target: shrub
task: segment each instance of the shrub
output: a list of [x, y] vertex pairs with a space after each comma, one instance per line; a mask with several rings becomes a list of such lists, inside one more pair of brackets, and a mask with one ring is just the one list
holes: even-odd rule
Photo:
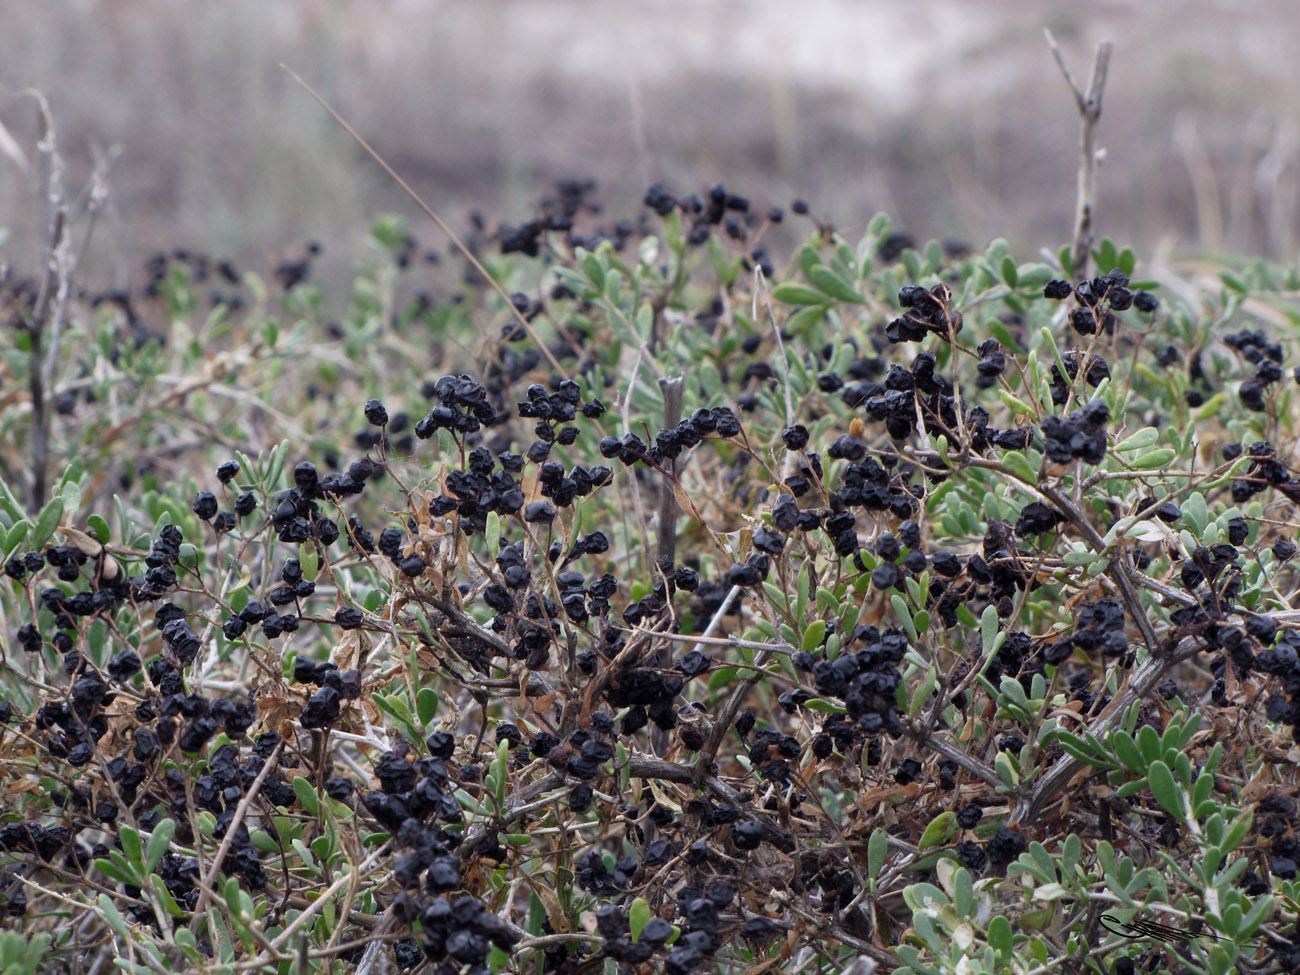
[[[672, 974], [775, 959], [840, 971], [853, 960], [922, 974], [1088, 968], [1162, 947], [1110, 933], [1145, 916], [1184, 919], [1204, 936], [1176, 948], [1187, 971], [1224, 973], [1245, 956], [1295, 964], [1295, 778], [1286, 756], [1300, 719], [1295, 621], [1293, 430], [1293, 272], [1252, 263], [1157, 298], [1130, 251], [1102, 242], [1094, 278], [1072, 282], [1069, 264], [1018, 263], [999, 240], [983, 251], [909, 244], [879, 215], [855, 241], [820, 221], [787, 261], [765, 242], [774, 220], [721, 185], [683, 199], [655, 186], [637, 220], [601, 224], [587, 184], [562, 182], [532, 222], [478, 234], [488, 280], [448, 258], [422, 294], [419, 246], [393, 218], [378, 222], [344, 316], [331, 324], [305, 255], [278, 268], [275, 285], [191, 253], [159, 257], [145, 292], [69, 299], [63, 332], [49, 331], [34, 285], [5, 282], [10, 394], [0, 403], [6, 485], [0, 492], [3, 627], [4, 907], [15, 929], [52, 939], [46, 965], [71, 969], [88, 944], [126, 970], [350, 971], [389, 956], [398, 969], [575, 971], [651, 961]], [[53, 339], [46, 414], [23, 392], [44, 364], [40, 339]], [[34, 474], [47, 457], [60, 473], [46, 492]]]

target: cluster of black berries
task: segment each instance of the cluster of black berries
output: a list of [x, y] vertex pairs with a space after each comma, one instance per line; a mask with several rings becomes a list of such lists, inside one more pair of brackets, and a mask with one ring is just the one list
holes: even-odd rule
[[[507, 858], [495, 831], [489, 831], [467, 849], [459, 825], [464, 821], [461, 806], [451, 791], [458, 786], [448, 765], [455, 751], [455, 737], [446, 730], [432, 733], [425, 742], [429, 755], [412, 761], [409, 746], [402, 742], [381, 756], [373, 770], [381, 789], [364, 793], [361, 802], [367, 812], [392, 834], [400, 852], [393, 860], [394, 876], [404, 892], [394, 903], [400, 920], [407, 923], [419, 919], [427, 939], [423, 946], [430, 958], [437, 959], [449, 954], [464, 962], [482, 962], [487, 946], [473, 959], [466, 957], [479, 942], [469, 942], [461, 953], [453, 949], [465, 939], [443, 942], [437, 932], [450, 939], [456, 931], [473, 931], [492, 941], [491, 934], [481, 926], [493, 923], [472, 911], [476, 920], [446, 927], [442, 919], [447, 903], [443, 896], [424, 904], [421, 893], [440, 895], [459, 887], [466, 859], [483, 858], [498, 864]], [[326, 791], [335, 798], [346, 799], [352, 789], [346, 778], [326, 782]], [[464, 766], [458, 781], [473, 785], [477, 780], [478, 766]]]
[[1081, 362], [1086, 357], [1087, 364], [1085, 380], [1089, 386], [1095, 388], [1111, 376], [1108, 364], [1103, 358], [1095, 354], [1090, 355], [1080, 350], [1070, 350], [1061, 356], [1066, 369], [1066, 376], [1061, 375], [1059, 367], [1053, 364], [1051, 370], [1050, 392], [1053, 403], [1058, 406], [1064, 405], [1068, 398], [1073, 384], [1077, 377]]
[[[202, 253], [183, 248], [177, 248], [168, 253], [156, 253], [145, 262], [147, 280], [142, 290], [143, 298], [155, 298], [160, 295], [173, 267], [183, 267], [191, 286], [212, 284], [210, 302], [213, 307], [224, 305], [232, 311], [237, 311], [243, 307], [245, 299], [241, 293], [242, 279], [236, 265], [230, 259], [217, 259]], [[120, 309], [130, 330], [140, 329], [139, 316], [128, 291], [116, 290], [95, 295], [92, 301], [93, 308], [108, 304]], [[303, 260], [300, 280], [305, 279], [310, 271], [310, 263]], [[318, 253], [320, 245], [314, 245]], [[277, 279], [281, 275], [277, 268]]]
[[[260, 736], [242, 766], [237, 745], [228, 743], [208, 756], [206, 773], [190, 781], [182, 768], [160, 766], [166, 751], [173, 743], [183, 751], [198, 754], [218, 729], [239, 741], [257, 716], [252, 700], [213, 699], [186, 693], [180, 674], [161, 656], [149, 661], [149, 685], [162, 696], [149, 696], [133, 710], [134, 727], [124, 752], [105, 758], [102, 767], [113, 790], [99, 789], [100, 795], [79, 786], [52, 796], [73, 817], [88, 816], [101, 828], [111, 829], [122, 815], [118, 800], [136, 809], [135, 818], [143, 830], [154, 830], [165, 814], [156, 807], [160, 803], [178, 823], [178, 833], [184, 836], [192, 801], [195, 809], [214, 813], [216, 838], [224, 839], [239, 803], [280, 741], [273, 733]], [[44, 747], [74, 768], [88, 764], [109, 727], [105, 709], [117, 696], [104, 679], [84, 662], [67, 701], [47, 701], [34, 715], [34, 729], [45, 732]], [[11, 830], [13, 845], [0, 832], [0, 846], [16, 852], [32, 852], [48, 861], [65, 848], [70, 862], [86, 869], [94, 858], [108, 856], [102, 844], [87, 847], [73, 843], [77, 830], [23, 823], [22, 836]], [[266, 875], [245, 825], [240, 825], [231, 839], [223, 870], [253, 889], [266, 885]], [[196, 861], [168, 852], [159, 866], [159, 874], [178, 903], [192, 910], [198, 900]], [[277, 806], [292, 806], [297, 800], [293, 789], [277, 771], [263, 778], [260, 794]], [[139, 671], [139, 660], [118, 659], [108, 675], [120, 684]], [[150, 908], [144, 907], [132, 914], [141, 923], [157, 923]], [[178, 737], [178, 717], [185, 722]], [[138, 892], [128, 888], [126, 894], [138, 897]]]
[[621, 438], [606, 435], [599, 443], [600, 454], [607, 459], [616, 459], [629, 466], [639, 463], [658, 465], [664, 461], [678, 456], [683, 450], [694, 446], [710, 435], [726, 439], [741, 434], [741, 425], [733, 410], [725, 405], [711, 409], [699, 408], [672, 428], [660, 429], [653, 445], [647, 445], [638, 435], [630, 433]]
[[951, 292], [946, 284], [941, 283], [928, 290], [918, 285], [909, 285], [900, 289], [898, 296], [899, 304], [908, 311], [902, 316], [894, 319], [886, 326], [885, 334], [890, 342], [920, 341], [932, 332], [946, 341], [961, 330], [963, 324], [961, 312], [950, 307]]
[[518, 942], [520, 935], [489, 910], [480, 898], [465, 895], [451, 899], [442, 895], [422, 905], [416, 898], [405, 895], [399, 899], [401, 919], [409, 923], [418, 919], [421, 931], [418, 943], [427, 959], [434, 962], [450, 962], [455, 968], [476, 975], [486, 975], [489, 971], [486, 960], [489, 951], [493, 945], [507, 952]]
[[319, 242], [310, 241], [304, 246], [304, 251], [300, 256], [284, 260], [277, 265], [274, 271], [274, 277], [281, 288], [287, 291], [305, 282], [310, 275], [313, 260], [321, 254], [323, 249]]
[[1073, 646], [1089, 654], [1100, 650], [1103, 657], [1121, 657], [1127, 650], [1128, 642], [1125, 630], [1125, 614], [1120, 604], [1114, 599], [1103, 599], [1081, 605], [1076, 612], [1076, 627], [1072, 635]]
[[1106, 274], [1071, 286], [1068, 281], [1057, 279], [1048, 282], [1044, 289], [1044, 296], [1050, 299], [1061, 300], [1074, 295], [1080, 305], [1070, 311], [1070, 325], [1079, 335], [1091, 335], [1101, 331], [1108, 335], [1113, 333], [1116, 321], [1115, 313], [1134, 307], [1145, 313], [1155, 312], [1159, 300], [1146, 291], [1133, 292], [1128, 288], [1129, 278], [1116, 267]]
[[[686, 240], [691, 246], [698, 246], [708, 240], [713, 227], [721, 225], [729, 238], [743, 242], [748, 237], [748, 230], [758, 219], [757, 213], [751, 209], [750, 201], [746, 198], [730, 192], [720, 183], [710, 187], [704, 195], [693, 194], [680, 200], [671, 195], [660, 182], [648, 187], [642, 202], [660, 216], [666, 216], [678, 208], [693, 221]], [[762, 261], [769, 264], [764, 273], [771, 276], [771, 265], [766, 260], [764, 249], [762, 256], [753, 256], [755, 262]]]
[[900, 726], [895, 691], [903, 679], [896, 665], [901, 662], [908, 648], [907, 636], [900, 630], [893, 627], [882, 634], [875, 626], [859, 626], [852, 633], [845, 649], [833, 660], [815, 660], [811, 669], [814, 685], [819, 695], [843, 699], [848, 717], [859, 723], [865, 734], [876, 735], [882, 731], [899, 732]]
[[1256, 367], [1255, 374], [1241, 384], [1238, 391], [1242, 403], [1247, 409], [1263, 413], [1266, 409], [1264, 395], [1268, 387], [1282, 379], [1282, 349], [1279, 343], [1269, 341], [1263, 330], [1254, 331], [1244, 330], [1224, 337], [1225, 344], [1239, 352], [1245, 359]]
[[1099, 464], [1104, 458], [1107, 450], [1106, 423], [1109, 418], [1109, 409], [1102, 400], [1092, 400], [1081, 409], [1073, 411], [1066, 417], [1051, 415], [1043, 419], [1042, 428], [1047, 456], [1053, 463], [1066, 464], [1077, 458], [1089, 464]]
[[291, 544], [300, 544], [315, 539], [324, 547], [332, 545], [339, 537], [338, 525], [322, 513], [317, 499], [339, 500], [360, 494], [364, 489], [365, 482], [375, 471], [370, 461], [363, 459], [352, 464], [347, 473], [329, 475], [322, 479], [318, 478], [316, 468], [309, 461], [298, 464], [294, 471], [295, 487], [280, 492], [275, 499], [271, 514], [271, 523], [280, 541]]
[[585, 211], [593, 215], [601, 213], [601, 205], [589, 198], [596, 188], [595, 180], [561, 179], [554, 184], [555, 196], [540, 200], [539, 217], [516, 226], [502, 225], [498, 232], [501, 254], [520, 253], [528, 257], [539, 257], [546, 232], [565, 233], [569, 247], [582, 246], [594, 249], [601, 239], [615, 239], [616, 249], [620, 249], [633, 230], [627, 221], [620, 221], [612, 236], [600, 231], [592, 238], [584, 238], [573, 233], [576, 219]]
[[1240, 587], [1240, 554], [1234, 545], [1221, 543], [1211, 547], [1197, 546], [1187, 559], [1183, 560], [1180, 570], [1180, 580], [1186, 589], [1195, 590], [1204, 582], [1215, 589], [1215, 601], [1221, 604], [1230, 603], [1236, 596]]
[[[1300, 503], [1300, 483], [1295, 480], [1286, 466], [1278, 458], [1277, 448], [1266, 440], [1247, 445], [1244, 450], [1251, 462], [1244, 476], [1234, 478], [1231, 485], [1232, 500], [1238, 504], [1243, 504], [1259, 493], [1270, 487], [1276, 488], [1290, 500]], [[1244, 446], [1238, 443], [1224, 446], [1224, 460], [1231, 461], [1242, 455]]]
[[342, 671], [332, 662], [318, 662], [306, 657], [299, 657], [294, 660], [293, 679], [295, 683], [311, 684], [318, 687], [303, 708], [299, 718], [303, 728], [324, 728], [332, 725], [339, 719], [343, 702], [359, 698], [361, 694], [361, 676], [357, 669]]
[[[1296, 804], [1293, 798], [1275, 793], [1269, 795], [1260, 801], [1257, 812], [1263, 821], [1257, 820], [1260, 837], [1270, 841], [1271, 853], [1269, 860], [1269, 873], [1293, 881], [1300, 870], [1300, 842], [1295, 837], [1296, 819]], [[1268, 892], [1269, 886], [1254, 876], [1247, 892], [1255, 897]]]
[[646, 661], [646, 665], [620, 670], [611, 677], [605, 695], [606, 701], [617, 710], [626, 707], [631, 709], [623, 724], [623, 733], [630, 733], [651, 721], [664, 730], [670, 730], [676, 727], [678, 721], [674, 700], [685, 685], [687, 677], [660, 668], [657, 651]]
[[[729, 909], [735, 899], [735, 889], [725, 881], [713, 880], [702, 887], [692, 884], [684, 885], [676, 894], [676, 914], [682, 918], [679, 935], [664, 956], [664, 971], [670, 975], [686, 975], [705, 963], [726, 941], [720, 930], [719, 912]], [[642, 928], [636, 941], [632, 941], [628, 919], [622, 908], [606, 904], [596, 911], [598, 929], [602, 937], [602, 951], [607, 957], [628, 965], [642, 965], [663, 949], [673, 934], [674, 925], [659, 917], [652, 917]], [[776, 930], [766, 918], [755, 917], [747, 920], [737, 933], [749, 939], [767, 938]]]
[[148, 569], [139, 588], [142, 598], [157, 598], [175, 587], [177, 583], [177, 575], [174, 567], [180, 558], [180, 546], [183, 541], [183, 534], [177, 526], [168, 524], [164, 526], [152, 544], [150, 553], [145, 560]]
[[1014, 527], [1015, 534], [1020, 538], [1049, 533], [1065, 520], [1063, 515], [1051, 507], [1041, 502], [1034, 501], [1027, 504], [1022, 510], [1020, 516]]
[[477, 432], [482, 426], [490, 427], [506, 419], [489, 402], [486, 388], [466, 374], [456, 376], [446, 375], [438, 379], [431, 387], [432, 394], [439, 401], [428, 414], [416, 423], [414, 429], [416, 436], [422, 439], [430, 439], [438, 429], [446, 429], [455, 434], [463, 436]]
[[990, 863], [1000, 872], [1005, 871], [1006, 866], [1024, 851], [1024, 840], [1020, 833], [1008, 827], [1002, 827], [988, 842], [986, 848], [981, 848], [978, 843], [970, 840], [963, 841], [958, 844], [956, 850], [959, 862], [977, 874], [983, 871], [984, 867]]

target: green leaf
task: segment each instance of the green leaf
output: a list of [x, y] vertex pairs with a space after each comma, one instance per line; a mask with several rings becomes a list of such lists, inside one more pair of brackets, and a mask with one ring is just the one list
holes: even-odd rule
[[808, 275], [810, 281], [817, 289], [838, 300], [856, 304], [865, 304], [865, 298], [853, 285], [850, 281], [842, 277], [824, 265], [812, 267]]
[[628, 913], [629, 927], [631, 938], [634, 943], [638, 941], [641, 932], [652, 916], [651, 908], [645, 898], [637, 897], [630, 906]]
[[302, 776], [296, 776], [293, 782], [293, 786], [296, 796], [306, 812], [313, 818], [318, 817], [320, 808], [319, 797], [312, 783], [306, 778]]
[[0, 551], [0, 555], [7, 559], [23, 542], [27, 537], [32, 527], [31, 523], [24, 518], [12, 525], [5, 536], [3, 543], [3, 551]]
[[955, 812], [948, 810], [937, 815], [926, 827], [918, 843], [918, 849], [922, 851], [946, 843], [960, 828], [957, 823]]
[[915, 630], [912, 620], [912, 615], [905, 599], [899, 593], [892, 593], [891, 598], [891, 605], [898, 620], [903, 626], [913, 644], [919, 642], [919, 638]]
[[[1003, 389], [999, 388], [998, 393], [1001, 400], [1013, 413], [1026, 416], [1035, 416], [1034, 408], [1027, 403]], [[1016, 454], [1023, 457], [1022, 453], [1015, 451]]]
[[[1055, 739], [1065, 752], [1076, 759], [1099, 768], [1105, 768], [1112, 767], [1112, 763], [1108, 763], [1100, 760], [1082, 745], [1082, 740], [1072, 735], [1067, 738], [1065, 732], [1056, 732]], [[1044, 741], [1045, 746], [1050, 742]]]
[[1033, 710], [1026, 694], [1019, 680], [1004, 674], [1000, 680], [1000, 698], [1010, 702], [1026, 712]]
[[1010, 787], [1016, 786], [1019, 782], [1019, 776], [1011, 757], [1005, 752], [998, 752], [994, 761], [994, 767], [997, 774], [1004, 784]]
[[1002, 278], [1009, 287], [1015, 288], [1018, 280], [1018, 272], [1016, 262], [1009, 256], [1005, 256], [1001, 264]]
[[101, 544], [108, 544], [110, 540], [109, 526], [104, 518], [97, 514], [91, 514], [88, 518], [88, 526], [91, 530], [91, 532]]
[[497, 754], [491, 765], [491, 771], [496, 777], [496, 798], [499, 810], [504, 806], [506, 787], [509, 776], [508, 771], [509, 739], [504, 739], [498, 743]]
[[818, 619], [812, 622], [805, 630], [801, 645], [802, 649], [811, 651], [819, 647], [825, 635], [827, 624], [825, 620]]
[[1149, 725], [1143, 725], [1138, 731], [1137, 742], [1145, 762], [1149, 764], [1164, 757], [1164, 750], [1158, 733]]
[[925, 610], [918, 610], [913, 616], [913, 627], [919, 637], [924, 636], [928, 629], [930, 624], [930, 614]]
[[1029, 461], [1022, 451], [1005, 450], [1000, 459], [1007, 471], [1020, 480], [1030, 484], [1037, 483], [1037, 474], [1033, 469]]
[[485, 539], [488, 557], [492, 560], [496, 558], [500, 548], [500, 519], [498, 513], [494, 511], [488, 513], [486, 520]]
[[155, 897], [171, 917], [179, 918], [185, 916], [184, 912], [177, 903], [161, 878], [156, 874], [151, 874], [148, 879], [149, 885], [152, 889]]
[[63, 514], [64, 506], [62, 497], [53, 497], [44, 507], [40, 513], [31, 534], [29, 543], [31, 548], [39, 551], [49, 539], [60, 522]]
[[116, 882], [134, 885], [138, 883], [139, 878], [108, 859], [100, 858], [93, 862], [98, 871]]
[[1157, 442], [1159, 437], [1159, 431], [1153, 427], [1145, 427], [1136, 431], [1115, 445], [1112, 449], [1119, 454], [1149, 448]]
[[143, 846], [139, 832], [134, 828], [123, 824], [119, 829], [119, 836], [123, 854], [127, 862], [139, 870], [142, 877], [147, 873], [143, 870], [144, 858]]
[[1176, 783], [1168, 767], [1163, 761], [1158, 760], [1151, 763], [1147, 773], [1148, 784], [1152, 793], [1163, 808], [1181, 822], [1186, 820], [1185, 796]]
[[1013, 934], [1009, 919], [1003, 914], [997, 914], [990, 920], [988, 928], [988, 941], [1002, 960], [1008, 958], [1012, 953]]
[[425, 687], [418, 691], [416, 699], [417, 716], [422, 729], [428, 725], [437, 714], [439, 699], [437, 692], [433, 688]]
[[1253, 808], [1247, 808], [1232, 824], [1226, 832], [1220, 845], [1224, 852], [1228, 853], [1237, 848], [1249, 833], [1253, 820]]
[[824, 303], [802, 307], [786, 320], [786, 329], [791, 335], [802, 336], [825, 317], [830, 306]]
[[993, 644], [999, 630], [999, 621], [996, 607], [991, 604], [984, 608], [981, 615], [980, 624], [983, 654], [988, 657], [993, 651]]
[[811, 698], [804, 702], [803, 706], [815, 711], [825, 713], [846, 714], [846, 708], [840, 704], [820, 698]]
[[129, 930], [123, 918], [110, 897], [106, 894], [101, 893], [98, 898], [98, 905], [101, 912], [117, 936], [125, 942], [130, 942], [131, 938]]
[[783, 304], [804, 306], [813, 305], [826, 305], [826, 295], [819, 291], [809, 287], [792, 283], [787, 283], [776, 286], [772, 291], [772, 299]]
[[310, 581], [316, 582], [319, 571], [319, 556], [315, 542], [308, 542], [300, 545], [299, 550], [299, 558], [303, 576]]
[[883, 828], [878, 827], [873, 830], [868, 843], [868, 878], [874, 881], [878, 879], [885, 863], [888, 847], [888, 835]]
[[169, 848], [176, 831], [176, 824], [174, 819], [168, 818], [160, 821], [153, 830], [147, 844], [144, 865], [146, 874], [152, 874], [156, 869]]
[[1166, 467], [1178, 454], [1173, 448], [1162, 447], [1137, 456], [1130, 464], [1135, 470], [1151, 470]]
[[1111, 734], [1110, 744], [1116, 755], [1129, 770], [1140, 775], [1145, 774], [1147, 766], [1146, 761], [1132, 736], [1121, 729]]
[[934, 666], [930, 665], [926, 670], [925, 675], [913, 694], [907, 713], [911, 716], [917, 715], [929, 698], [937, 682], [937, 672]]
[[1129, 247], [1125, 247], [1119, 253], [1116, 265], [1126, 276], [1131, 276], [1134, 270], [1136, 258], [1133, 250]]
[[605, 275], [604, 270], [598, 258], [590, 252], [580, 252], [580, 262], [592, 286], [597, 293], [602, 293], [605, 288]]

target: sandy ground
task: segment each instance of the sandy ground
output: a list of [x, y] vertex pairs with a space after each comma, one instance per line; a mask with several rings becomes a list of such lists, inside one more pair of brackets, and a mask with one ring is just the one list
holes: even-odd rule
[[[1075, 74], [1085, 77], [1098, 38], [1116, 44], [1100, 134], [1107, 153], [1101, 175], [1100, 229], [1124, 242], [1232, 249], [1296, 259], [1297, 198], [1300, 7], [1291, 0], [1098, 2], [947, 0], [667, 0], [634, 3], [603, 0], [223, 0], [222, 4], [154, 0], [6, 0], [0, 44], [0, 118], [28, 155], [34, 144], [33, 112], [17, 91], [33, 85], [49, 95], [72, 177], [84, 181], [95, 146], [122, 148], [112, 173], [112, 206], [95, 251], [120, 277], [157, 246], [201, 246], [256, 261], [309, 237], [344, 243], [379, 209], [413, 212], [396, 190], [277, 65], [284, 60], [314, 83], [439, 207], [461, 222], [472, 208], [517, 221], [557, 175], [595, 176], [612, 211], [626, 212], [656, 178], [683, 193], [718, 180], [767, 204], [802, 196], [847, 228], [884, 208], [917, 237], [1008, 238], [1023, 251], [1067, 239], [1073, 206], [1077, 124], [1070, 96], [1041, 38], [1044, 25], [1053, 29]], [[0, 225], [11, 229], [4, 257], [24, 264], [34, 249], [36, 185], [9, 156], [0, 155]], [[413, 217], [416, 231], [432, 242], [434, 231]]]

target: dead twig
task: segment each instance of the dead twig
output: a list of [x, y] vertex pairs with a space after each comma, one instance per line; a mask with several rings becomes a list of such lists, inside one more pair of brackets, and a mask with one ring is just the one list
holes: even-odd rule
[[1077, 200], [1072, 252], [1073, 273], [1077, 280], [1086, 277], [1093, 237], [1093, 217], [1095, 202], [1096, 170], [1100, 155], [1096, 147], [1096, 128], [1102, 112], [1102, 98], [1106, 82], [1109, 62], [1113, 46], [1109, 41], [1101, 41], [1097, 47], [1086, 91], [1077, 85], [1071, 75], [1051, 31], [1045, 28], [1044, 34], [1053, 56], [1074, 96], [1080, 119], [1080, 157], [1077, 181]]

